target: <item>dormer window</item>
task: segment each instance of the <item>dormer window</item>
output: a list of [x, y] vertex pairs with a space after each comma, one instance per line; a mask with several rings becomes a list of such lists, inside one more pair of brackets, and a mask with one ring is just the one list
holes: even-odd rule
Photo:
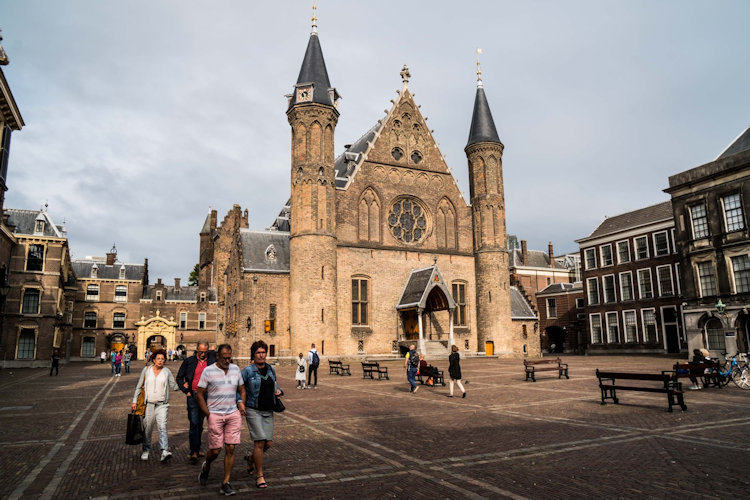
[[125, 279], [126, 277], [126, 270], [125, 266], [121, 266], [119, 270], [119, 279]]
[[98, 268], [97, 264], [94, 264], [91, 269], [91, 278], [97, 278], [98, 276]]
[[265, 257], [267, 261], [271, 261], [272, 262], [276, 261], [277, 257], [277, 253], [275, 249], [274, 245], [269, 245], [266, 250], [265, 253]]
[[205, 302], [206, 300], [206, 294], [205, 292], [201, 292], [200, 295], [200, 302]]
[[45, 225], [45, 221], [42, 219], [37, 219], [35, 222], [35, 226], [34, 233], [37, 234], [42, 234], [44, 233]]
[[157, 290], [156, 293], [156, 301], [161, 301], [162, 299], [162, 292], [161, 290]]

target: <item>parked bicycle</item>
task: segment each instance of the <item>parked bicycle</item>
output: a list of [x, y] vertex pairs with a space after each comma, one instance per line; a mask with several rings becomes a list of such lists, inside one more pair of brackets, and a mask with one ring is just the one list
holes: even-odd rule
[[747, 355], [744, 353], [737, 353], [728, 358], [726, 352], [723, 352], [724, 361], [717, 361], [720, 386], [727, 386], [730, 380], [738, 387], [746, 390], [750, 390], [750, 367], [748, 366]]

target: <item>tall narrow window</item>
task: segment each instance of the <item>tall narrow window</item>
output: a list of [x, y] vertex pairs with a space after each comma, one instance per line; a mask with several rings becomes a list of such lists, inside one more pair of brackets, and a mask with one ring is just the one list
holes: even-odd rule
[[84, 314], [84, 328], [97, 328], [97, 313], [94, 311], [86, 311]]
[[122, 285], [118, 285], [115, 289], [115, 302], [127, 302], [127, 286]]
[[596, 267], [596, 253], [594, 248], [589, 248], [584, 250], [585, 262], [585, 266], [586, 270], [595, 269]]
[[186, 312], [180, 312], [180, 317], [179, 328], [182, 329], [186, 329], [187, 327], [187, 317], [188, 313]]
[[550, 318], [557, 318], [556, 299], [554, 298], [548, 298], [547, 301], [547, 317]]
[[742, 230], [745, 227], [744, 220], [743, 210], [739, 193], [730, 195], [722, 198], [727, 232]]
[[654, 242], [654, 250], [655, 256], [661, 256], [668, 255], [669, 253], [668, 233], [665, 231], [657, 233], [653, 234]]
[[454, 326], [466, 326], [466, 283], [452, 283], [452, 294], [457, 307], [453, 317], [453, 322]]
[[590, 314], [590, 320], [591, 340], [592, 344], [598, 344], [602, 343], [602, 331], [601, 318], [600, 314]]
[[693, 239], [701, 239], [709, 236], [708, 223], [705, 205], [699, 204], [700, 205], [695, 205], [689, 208], [690, 212], [692, 227]]
[[613, 259], [612, 248], [611, 244], [600, 246], [601, 262], [602, 267], [609, 266], [613, 265]]
[[369, 297], [368, 288], [368, 280], [363, 278], [354, 278], [352, 281], [352, 325], [368, 325], [368, 301]]
[[34, 244], [29, 246], [26, 265], [26, 271], [43, 271], [44, 253], [44, 245], [38, 245]]
[[644, 341], [647, 343], [655, 343], [657, 340], [657, 333], [656, 324], [655, 309], [642, 309], [642, 317], [644, 337]]
[[607, 303], [616, 302], [615, 289], [615, 280], [614, 275], [607, 275], [603, 277], [603, 288], [604, 302]]
[[697, 263], [697, 268], [700, 286], [700, 291], [701, 297], [716, 295], [717, 294], [716, 281], [712, 262], [703, 262]]
[[34, 359], [35, 355], [36, 339], [36, 331], [33, 329], [27, 329], [25, 328], [21, 330], [18, 341], [17, 352], [17, 359]]
[[606, 312], [607, 330], [607, 344], [614, 344], [619, 342], [619, 327], [618, 316], [616, 312]]
[[657, 276], [660, 296], [669, 296], [674, 295], [674, 289], [672, 277], [672, 270], [670, 265], [666, 265], [657, 267]]
[[636, 315], [635, 311], [623, 311], [623, 320], [625, 336], [625, 342], [632, 343], [637, 342], [637, 328]]
[[653, 289], [651, 277], [651, 269], [642, 269], [637, 271], [638, 276], [640, 299], [645, 299], [653, 297]]
[[589, 305], [594, 305], [599, 304], [599, 295], [598, 282], [597, 278], [588, 278], [587, 283], [588, 301]]
[[641, 237], [634, 238], [636, 258], [638, 260], [646, 259], [649, 257], [648, 246], [648, 239], [645, 235]]
[[199, 315], [199, 329], [202, 330], [206, 328], [206, 313], [204, 312], [200, 312]]
[[87, 286], [86, 296], [86, 300], [89, 301], [98, 301], [99, 299], [99, 286], [95, 284], [91, 284]]
[[620, 283], [621, 301], [628, 301], [633, 300], [633, 291], [632, 272], [628, 271], [619, 274], [620, 279]]
[[81, 357], [95, 357], [95, 339], [92, 337], [84, 337], [82, 340]]
[[115, 312], [113, 315], [113, 328], [119, 328], [117, 329], [125, 328], [125, 313], [119, 312]]
[[39, 314], [40, 310], [40, 297], [41, 293], [39, 289], [35, 288], [29, 288], [24, 291], [22, 307], [22, 314]]
[[742, 255], [731, 258], [734, 276], [735, 292], [738, 293], [745, 293], [750, 292], [750, 260], [747, 255]]
[[726, 349], [726, 345], [721, 321], [716, 318], [712, 318], [706, 322], [705, 327], [707, 344], [709, 349], [714, 350], [722, 350]]
[[617, 242], [618, 263], [622, 264], [630, 262], [630, 253], [629, 242], [626, 240], [624, 241]]

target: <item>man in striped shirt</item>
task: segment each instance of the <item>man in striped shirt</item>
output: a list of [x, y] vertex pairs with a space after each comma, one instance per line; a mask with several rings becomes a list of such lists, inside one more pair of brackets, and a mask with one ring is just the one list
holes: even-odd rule
[[[245, 412], [246, 393], [239, 367], [231, 362], [232, 354], [232, 347], [226, 343], [218, 346], [216, 363], [205, 368], [198, 383], [198, 403], [202, 411], [208, 418], [209, 449], [199, 475], [200, 485], [206, 486], [211, 464], [219, 455], [223, 446], [225, 450], [224, 463], [224, 475], [219, 492], [227, 496], [236, 494], [229, 483], [232, 468], [234, 463], [235, 445], [240, 444], [242, 416]], [[239, 391], [240, 401], [236, 397]]]

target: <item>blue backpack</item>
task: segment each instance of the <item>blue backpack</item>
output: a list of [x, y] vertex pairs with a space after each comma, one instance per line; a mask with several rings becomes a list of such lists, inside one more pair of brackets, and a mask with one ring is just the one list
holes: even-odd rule
[[316, 351], [313, 351], [312, 354], [312, 361], [311, 365], [314, 366], [318, 366], [320, 362], [320, 359]]

